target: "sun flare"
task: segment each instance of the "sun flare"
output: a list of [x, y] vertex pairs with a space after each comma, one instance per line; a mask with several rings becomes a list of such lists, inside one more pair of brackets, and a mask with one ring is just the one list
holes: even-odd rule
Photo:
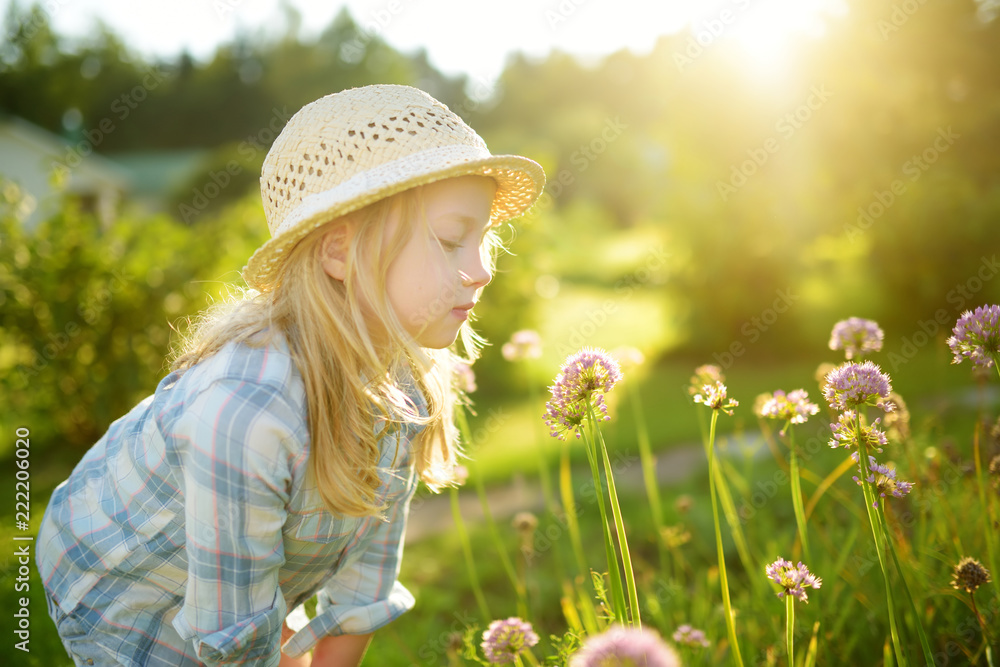
[[764, 73], [778, 73], [787, 64], [794, 61], [797, 44], [803, 39], [821, 39], [826, 31], [826, 21], [845, 12], [846, 6], [842, 0], [726, 0], [721, 2], [703, 3], [691, 1], [689, 11], [690, 27], [699, 43], [727, 42], [734, 46], [747, 65]]

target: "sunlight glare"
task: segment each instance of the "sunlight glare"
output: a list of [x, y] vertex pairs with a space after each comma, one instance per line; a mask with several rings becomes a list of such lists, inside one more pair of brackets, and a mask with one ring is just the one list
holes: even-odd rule
[[804, 39], [819, 39], [826, 33], [826, 22], [831, 18], [842, 14], [847, 10], [843, 0], [731, 0], [727, 2], [703, 4], [691, 13], [698, 15], [690, 23], [695, 30], [713, 23], [724, 26], [724, 33], [718, 36], [735, 45], [743, 61], [759, 73], [769, 75], [781, 74], [795, 59], [797, 44]]

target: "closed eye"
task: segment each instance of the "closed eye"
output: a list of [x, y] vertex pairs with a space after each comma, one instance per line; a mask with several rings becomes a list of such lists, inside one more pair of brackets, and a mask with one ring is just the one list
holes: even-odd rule
[[452, 252], [459, 249], [463, 247], [462, 242], [443, 239], [439, 238], [438, 241], [442, 248], [447, 252]]

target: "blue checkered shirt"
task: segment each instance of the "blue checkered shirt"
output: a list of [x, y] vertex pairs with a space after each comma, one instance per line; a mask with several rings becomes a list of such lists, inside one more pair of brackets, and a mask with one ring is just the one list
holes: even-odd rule
[[[308, 472], [309, 438], [304, 384], [284, 342], [260, 348], [232, 344], [183, 373], [171, 373], [160, 382], [155, 393], [113, 424], [53, 494], [38, 536], [38, 567], [47, 590], [59, 608], [87, 628], [89, 637], [125, 665], [278, 665], [281, 627], [288, 612], [317, 594], [317, 615], [284, 645], [285, 652], [294, 657], [308, 651], [325, 635], [369, 633], [413, 607], [413, 596], [397, 581], [408, 507], [417, 483], [409, 448], [421, 427], [409, 424], [380, 442], [381, 497], [388, 506], [384, 516], [355, 518], [328, 513]], [[424, 415], [427, 408], [418, 392], [410, 392]]]

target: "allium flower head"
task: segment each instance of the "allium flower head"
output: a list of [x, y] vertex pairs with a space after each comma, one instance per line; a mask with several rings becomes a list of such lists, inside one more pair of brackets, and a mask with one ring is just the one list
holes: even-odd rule
[[953, 363], [959, 363], [965, 358], [969, 358], [976, 367], [987, 368], [993, 365], [993, 360], [1000, 352], [1000, 305], [979, 306], [973, 311], [965, 311], [958, 320], [953, 330], [953, 336], [946, 340], [954, 356]]
[[847, 410], [839, 415], [838, 421], [831, 424], [833, 435], [829, 443], [831, 447], [843, 447], [858, 452], [860, 441], [863, 441], [867, 449], [881, 452], [883, 447], [887, 444], [887, 436], [878, 426], [881, 418], [877, 418], [868, 426], [862, 423], [859, 434], [857, 424], [857, 413], [853, 410]]
[[886, 402], [891, 390], [891, 384], [888, 376], [875, 364], [869, 361], [861, 363], [846, 362], [829, 373], [824, 390], [824, 396], [832, 408], [839, 410], [849, 410], [865, 404], [877, 405], [888, 411], [892, 406]]
[[579, 429], [588, 414], [588, 404], [592, 403], [597, 418], [604, 420], [609, 420], [604, 397], [622, 377], [619, 363], [602, 349], [585, 348], [575, 354], [568, 357], [550, 390], [551, 396], [546, 406], [545, 419], [551, 430], [551, 435], [565, 440], [566, 432], [573, 432], [579, 438]]
[[779, 558], [775, 562], [765, 567], [766, 575], [784, 589], [776, 594], [780, 599], [789, 594], [804, 602], [808, 601], [805, 588], [821, 588], [821, 579], [810, 573], [807, 567], [800, 561], [796, 567], [789, 561]]
[[666, 526], [660, 529], [660, 535], [663, 542], [666, 547], [671, 549], [679, 547], [691, 541], [691, 533], [681, 524]]
[[447, 639], [446, 650], [450, 655], [453, 654], [457, 657], [458, 653], [464, 648], [464, 633], [457, 631], [448, 634]]
[[989, 571], [976, 560], [970, 557], [964, 557], [955, 567], [953, 573], [953, 578], [951, 584], [954, 588], [965, 591], [973, 594], [980, 586], [990, 582], [991, 578]]
[[690, 379], [690, 384], [688, 388], [689, 395], [693, 396], [701, 392], [702, 388], [706, 385], [713, 385], [716, 383], [724, 383], [725, 379], [720, 368], [716, 365], [706, 364], [696, 368], [693, 375]]
[[508, 361], [516, 361], [528, 359], [532, 359], [540, 357], [542, 352], [542, 341], [540, 336], [535, 330], [520, 330], [512, 334], [510, 341], [504, 344], [501, 349], [502, 356]]
[[538, 643], [540, 637], [534, 632], [530, 623], [517, 617], [511, 617], [505, 620], [493, 620], [483, 634], [482, 648], [487, 659], [492, 664], [502, 664], [514, 661], [514, 658], [524, 650]]
[[467, 394], [475, 392], [477, 389], [475, 374], [470, 364], [456, 359], [453, 363], [454, 379], [456, 385], [460, 391]]
[[733, 408], [740, 404], [734, 399], [727, 399], [727, 388], [722, 382], [718, 381], [713, 384], [707, 384], [702, 387], [700, 391], [694, 394], [694, 402], [703, 404], [715, 410], [721, 410], [728, 415], [733, 415]]
[[808, 393], [803, 389], [797, 389], [786, 394], [781, 390], [777, 390], [772, 394], [765, 394], [757, 412], [760, 417], [774, 419], [793, 424], [805, 423], [809, 416], [819, 413], [819, 406], [808, 401]]
[[993, 477], [993, 484], [995, 488], [1000, 488], [1000, 454], [991, 459], [988, 470], [990, 475]]
[[528, 511], [521, 511], [514, 516], [511, 523], [512, 527], [519, 532], [524, 533], [531, 533], [537, 528], [538, 522], [536, 515]]
[[836, 365], [827, 362], [823, 362], [818, 365], [814, 373], [814, 378], [822, 391], [826, 384], [826, 376], [832, 371], [836, 369]]
[[695, 628], [688, 624], [683, 624], [677, 628], [672, 637], [674, 641], [680, 644], [692, 647], [707, 647], [711, 644], [707, 639], [703, 631]]
[[852, 317], [835, 323], [829, 343], [830, 350], [844, 350], [846, 359], [850, 360], [856, 357], [860, 357], [867, 353], [882, 350], [884, 334], [876, 322], [856, 317]]
[[885, 415], [883, 424], [888, 434], [892, 436], [894, 440], [908, 440], [910, 436], [910, 414], [906, 404], [902, 397], [896, 392], [891, 392], [887, 403], [891, 403], [893, 409]]
[[578, 652], [573, 655], [569, 663], [570, 667], [680, 667], [681, 663], [678, 654], [653, 630], [648, 628], [636, 629], [613, 626], [603, 633], [589, 637]]
[[[903, 498], [912, 491], [915, 483], [897, 480], [895, 469], [883, 464], [878, 463], [873, 456], [869, 456], [869, 473], [867, 481], [875, 486], [875, 491], [880, 498], [884, 498], [888, 495], [898, 498]], [[861, 481], [857, 475], [852, 478], [860, 485]], [[855, 461], [859, 461], [856, 451], [852, 457]], [[878, 507], [877, 499], [872, 505]], [[859, 465], [859, 473], [862, 470]]]

